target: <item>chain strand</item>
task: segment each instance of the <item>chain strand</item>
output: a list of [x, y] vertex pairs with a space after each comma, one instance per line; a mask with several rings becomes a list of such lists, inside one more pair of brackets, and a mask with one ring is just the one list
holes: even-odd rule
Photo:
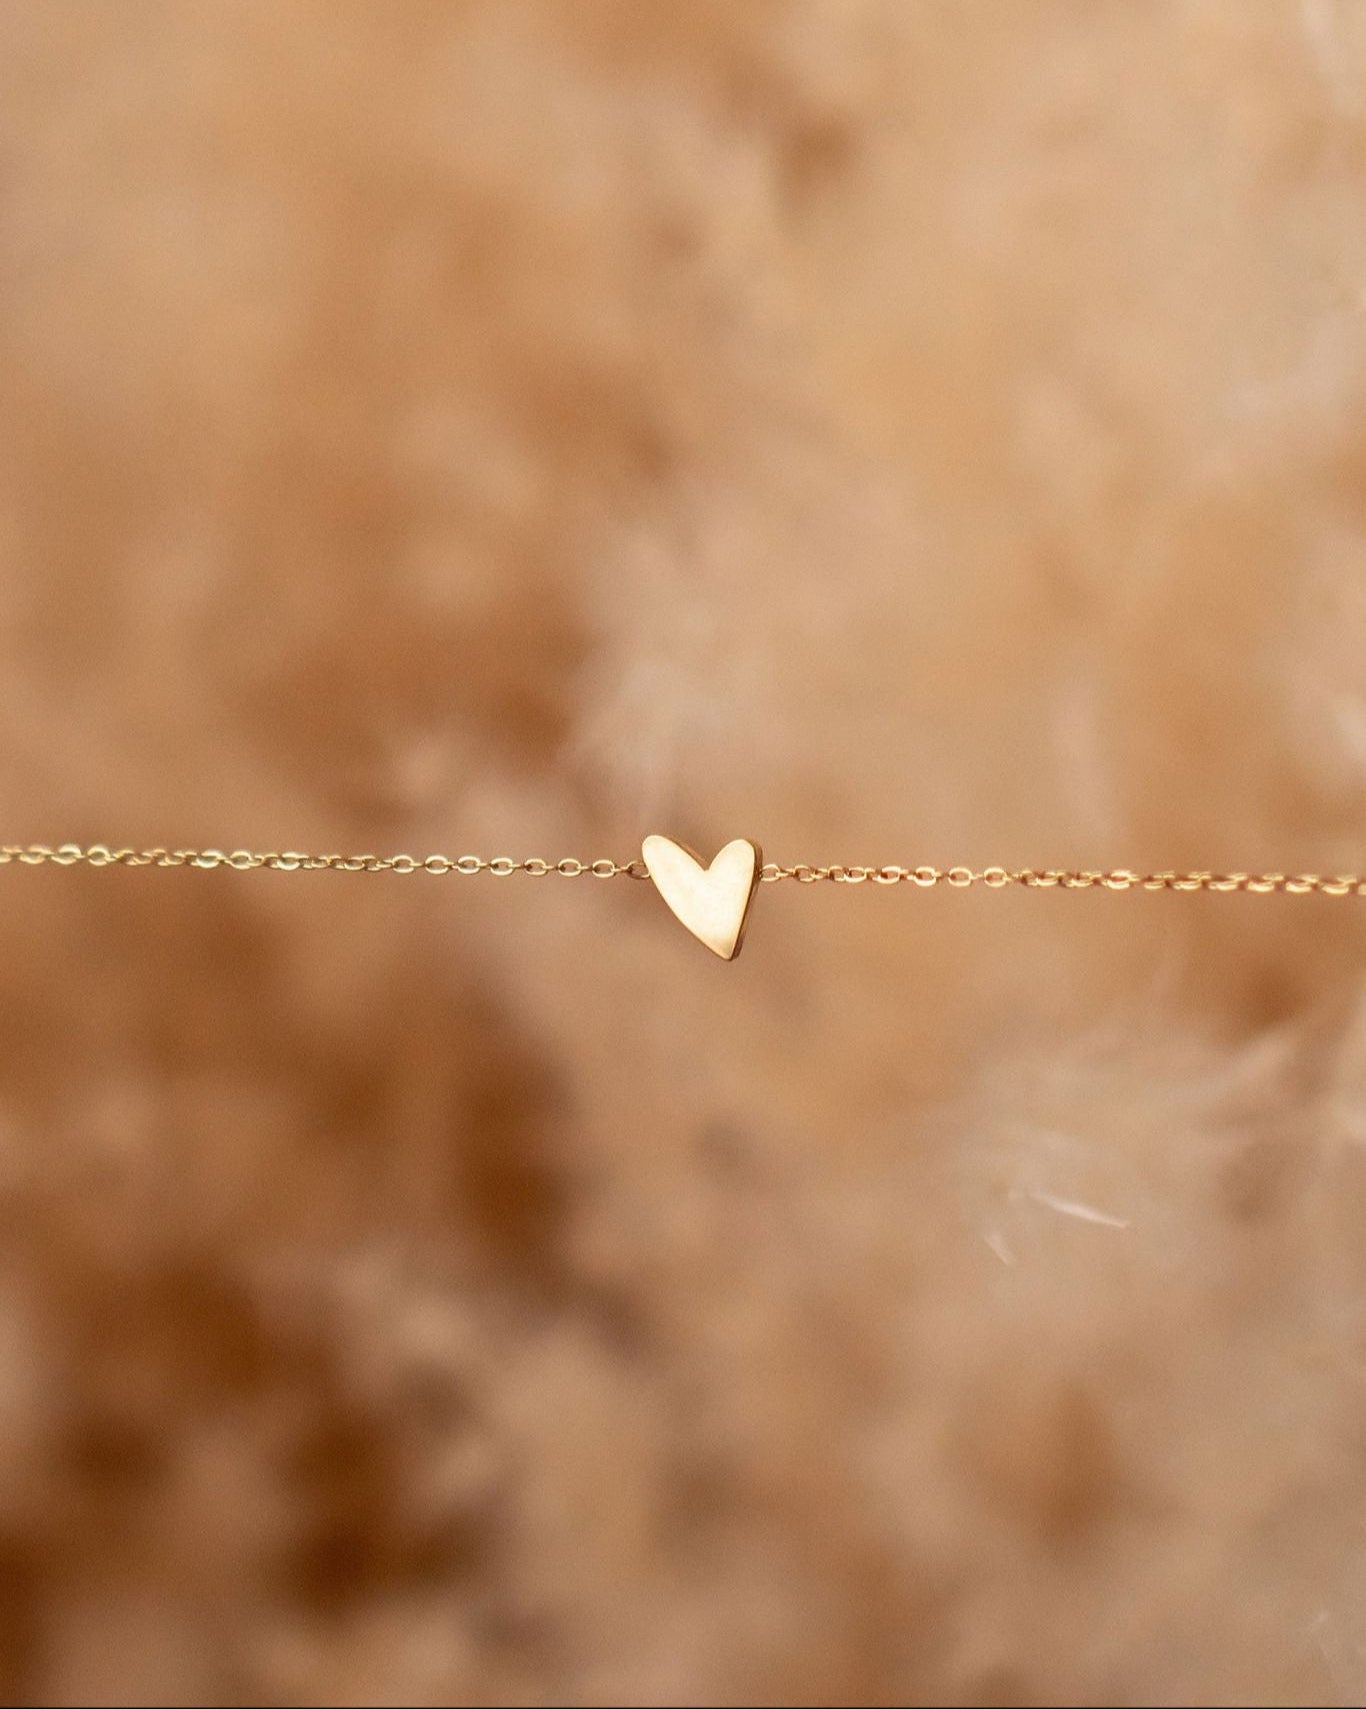
[[54, 848], [46, 845], [0, 846], [0, 866], [15, 863], [32, 866], [55, 865], [190, 867], [208, 870], [223, 867], [238, 870], [380, 872], [473, 875], [485, 871], [502, 878], [519, 872], [532, 876], [649, 878], [642, 860], [622, 863], [606, 858], [585, 861], [569, 856], [553, 862], [535, 857], [519, 860], [508, 857], [487, 858], [469, 854], [454, 857], [436, 853], [423, 857], [402, 853], [385, 856], [370, 854], [311, 854], [299, 851], [224, 851], [216, 849], [116, 848], [101, 844], [83, 845], [68, 843]]
[[777, 865], [770, 863], [762, 867], [763, 882], [777, 881], [897, 884], [906, 882], [925, 889], [943, 885], [963, 890], [979, 884], [996, 890], [1008, 887], [1082, 889], [1103, 888], [1110, 891], [1149, 890], [1306, 894], [1366, 896], [1366, 874], [1338, 875], [1192, 871], [1138, 872], [1126, 869], [1097, 870], [988, 867], [980, 870], [963, 867], [845, 866]]
[[[383, 872], [470, 876], [484, 871], [501, 878], [512, 875], [649, 879], [643, 861], [559, 859], [432, 855], [313, 854], [297, 851], [137, 848], [67, 843], [54, 847], [38, 844], [0, 846], [0, 864], [184, 867], [240, 870]], [[961, 890], [979, 885], [992, 888], [1147, 890], [1306, 894], [1366, 897], [1366, 874], [1339, 875], [1190, 871], [1157, 871], [968, 867], [767, 864], [761, 870], [762, 882], [910, 884], [927, 889], [942, 885]]]

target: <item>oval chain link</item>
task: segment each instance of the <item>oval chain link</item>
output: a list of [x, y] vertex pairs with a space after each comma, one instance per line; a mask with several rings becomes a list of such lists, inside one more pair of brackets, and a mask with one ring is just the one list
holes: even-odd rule
[[[649, 879], [644, 861], [559, 859], [431, 855], [313, 854], [297, 851], [141, 848], [67, 844], [0, 845], [0, 865], [111, 866], [250, 870], [354, 872], [472, 876], [476, 874], [611, 878]], [[967, 867], [778, 864], [769, 862], [760, 869], [762, 882], [834, 883], [969, 888], [1089, 889], [1268, 894], [1366, 896], [1366, 874], [1346, 874], [1165, 871]]]

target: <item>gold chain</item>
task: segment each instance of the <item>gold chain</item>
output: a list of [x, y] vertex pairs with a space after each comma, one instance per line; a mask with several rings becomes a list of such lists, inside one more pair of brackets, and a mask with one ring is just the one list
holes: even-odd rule
[[[377, 872], [473, 875], [486, 871], [499, 878], [512, 875], [649, 879], [644, 861], [558, 859], [432, 855], [312, 854], [296, 851], [136, 848], [67, 843], [54, 847], [38, 844], [0, 847], [0, 864], [185, 867], [240, 870]], [[986, 867], [980, 870], [965, 867], [766, 864], [759, 873], [762, 882], [911, 884], [926, 889], [942, 885], [962, 890], [979, 884], [993, 890], [1014, 886], [1038, 888], [1269, 893], [1366, 896], [1366, 876], [1235, 872], [1095, 870]]]
[[54, 848], [44, 845], [0, 846], [0, 866], [8, 864], [73, 866], [192, 867], [208, 870], [223, 867], [238, 870], [381, 872], [473, 875], [485, 871], [501, 878], [519, 872], [533, 876], [649, 878], [642, 860], [622, 864], [606, 858], [586, 861], [567, 856], [553, 863], [536, 857], [519, 860], [503, 857], [429, 855], [424, 858], [402, 853], [386, 856], [371, 854], [313, 854], [297, 851], [224, 851], [216, 849], [114, 848], [101, 844], [85, 846], [67, 843]]
[[805, 883], [825, 881], [846, 883], [913, 884], [924, 889], [943, 885], [962, 890], [979, 884], [996, 890], [1008, 887], [1082, 889], [1103, 888], [1111, 891], [1148, 890], [1308, 894], [1366, 896], [1366, 876], [1357, 874], [1337, 875], [1193, 871], [1138, 872], [1126, 869], [1096, 870], [987, 867], [980, 870], [957, 866], [945, 869], [932, 866], [777, 866], [770, 863], [761, 870], [764, 882], [791, 879]]

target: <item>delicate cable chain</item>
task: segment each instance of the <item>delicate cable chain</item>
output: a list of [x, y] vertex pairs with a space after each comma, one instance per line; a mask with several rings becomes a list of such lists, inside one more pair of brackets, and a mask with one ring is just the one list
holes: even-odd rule
[[961, 890], [980, 884], [996, 890], [1008, 887], [1083, 889], [1102, 888], [1112, 891], [1148, 890], [1306, 894], [1366, 896], [1366, 874], [1337, 875], [1192, 871], [1135, 872], [1127, 869], [1095, 870], [988, 867], [979, 871], [961, 865], [945, 869], [927, 865], [911, 868], [902, 866], [780, 865], [768, 863], [761, 870], [763, 882], [777, 881], [897, 884], [908, 883], [927, 889], [943, 884]]
[[473, 875], [485, 871], [499, 878], [521, 872], [532, 876], [649, 878], [642, 860], [621, 863], [605, 858], [586, 861], [568, 856], [552, 862], [536, 857], [519, 860], [501, 856], [490, 859], [470, 854], [453, 857], [438, 853], [422, 857], [401, 853], [387, 856], [369, 855], [313, 854], [297, 851], [224, 851], [216, 849], [114, 848], [101, 844], [83, 845], [68, 843], [54, 848], [44, 845], [0, 846], [0, 866], [9, 864], [70, 866], [81, 864], [95, 866], [228, 868], [238, 870], [381, 872]]
[[[431, 855], [313, 854], [297, 851], [136, 848], [68, 843], [54, 847], [38, 844], [0, 846], [0, 864], [112, 866], [249, 870], [379, 872], [472, 875], [486, 871], [499, 878], [512, 875], [649, 879], [644, 861], [558, 859]], [[1137, 872], [1126, 869], [1096, 870], [987, 867], [979, 870], [966, 867], [767, 864], [760, 869], [762, 882], [911, 884], [926, 889], [941, 885], [963, 890], [972, 886], [1080, 889], [1235, 892], [1366, 896], [1366, 874], [1339, 875], [1190, 871]]]

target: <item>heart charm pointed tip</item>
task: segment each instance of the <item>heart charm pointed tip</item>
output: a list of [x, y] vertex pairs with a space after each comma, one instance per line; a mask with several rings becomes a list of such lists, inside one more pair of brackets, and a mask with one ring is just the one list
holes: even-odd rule
[[742, 837], [726, 843], [708, 866], [691, 850], [664, 835], [647, 835], [642, 845], [642, 857], [653, 883], [672, 912], [697, 938], [722, 959], [733, 960], [739, 953], [752, 897], [762, 875], [762, 856], [758, 845]]

